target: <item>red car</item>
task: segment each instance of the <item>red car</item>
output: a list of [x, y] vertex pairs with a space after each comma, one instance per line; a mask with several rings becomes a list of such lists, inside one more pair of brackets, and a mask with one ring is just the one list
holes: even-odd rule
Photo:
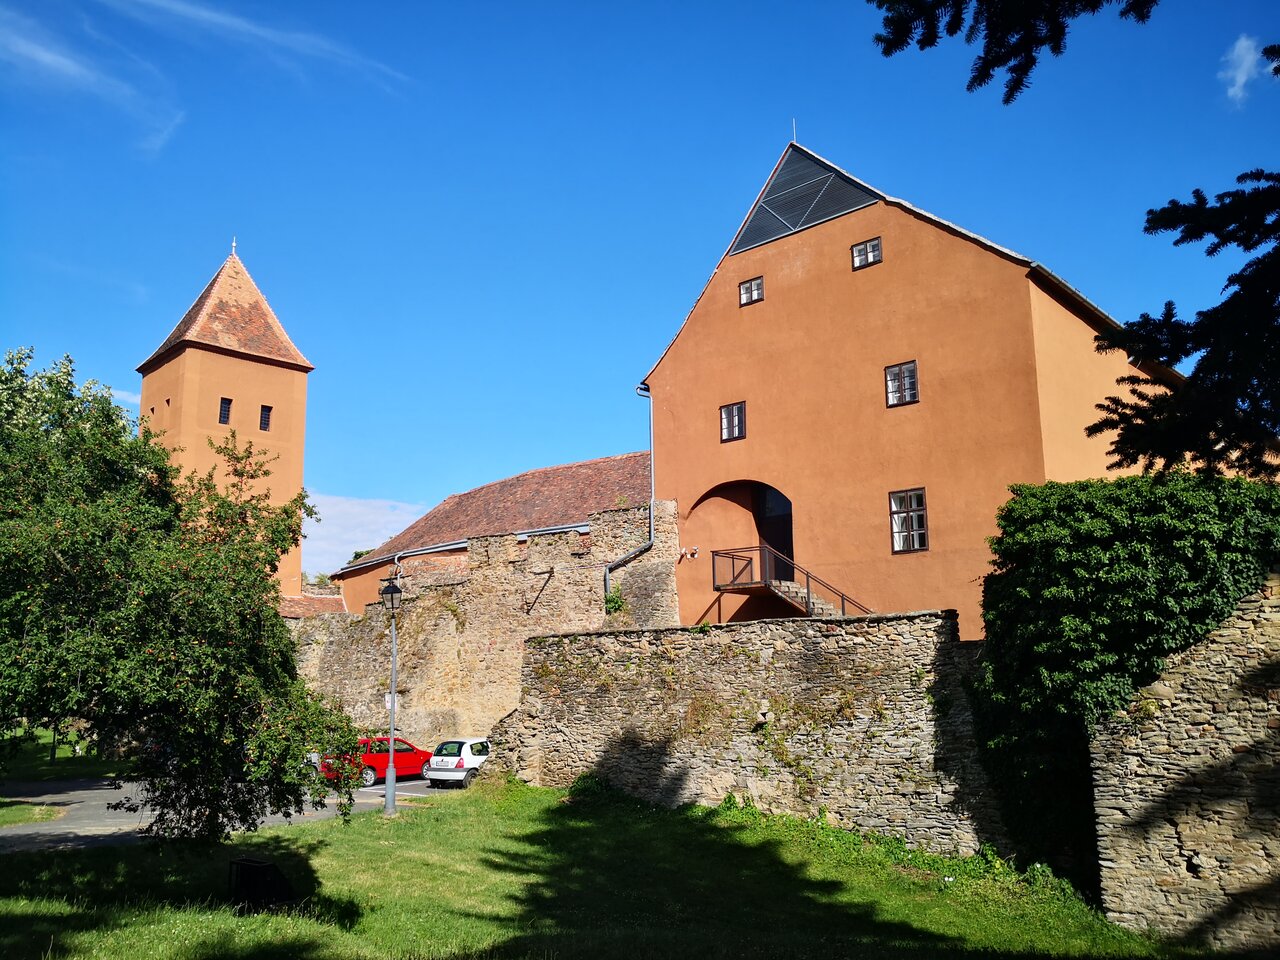
[[[389, 738], [385, 737], [361, 738], [359, 745], [362, 752], [342, 759], [349, 764], [360, 767], [360, 778], [362, 785], [368, 787], [385, 778], [389, 759], [388, 744]], [[395, 763], [397, 778], [407, 776], [425, 776], [424, 769], [429, 766], [432, 755], [431, 751], [422, 750], [405, 740], [396, 737], [395, 744]], [[333, 768], [334, 758], [326, 756], [320, 766], [320, 771], [327, 779], [333, 779], [336, 775]]]

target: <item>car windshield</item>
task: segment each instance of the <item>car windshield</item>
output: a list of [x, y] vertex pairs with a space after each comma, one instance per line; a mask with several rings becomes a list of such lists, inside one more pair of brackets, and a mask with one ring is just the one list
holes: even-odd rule
[[435, 756], [450, 757], [457, 757], [461, 755], [461, 750], [463, 745], [461, 741], [450, 741], [439, 744], [435, 752]]

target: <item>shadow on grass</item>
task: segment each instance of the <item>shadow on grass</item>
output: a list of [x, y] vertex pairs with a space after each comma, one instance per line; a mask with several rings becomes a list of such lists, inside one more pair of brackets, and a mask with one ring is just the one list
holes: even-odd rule
[[[59, 958], [75, 952], [83, 934], [103, 933], [136, 924], [139, 909], [194, 907], [207, 910], [233, 906], [229, 889], [230, 861], [246, 855], [275, 862], [289, 882], [297, 899], [286, 908], [349, 931], [359, 920], [362, 910], [355, 901], [323, 893], [312, 861], [325, 842], [254, 834], [228, 844], [147, 843], [126, 847], [104, 847], [60, 852], [55, 856], [36, 851], [6, 854], [0, 879], [0, 898], [39, 900], [28, 910], [10, 906], [0, 924], [0, 958]], [[193, 957], [305, 957], [331, 954], [322, 941], [297, 940], [243, 954], [215, 936], [187, 951]]]
[[[678, 957], [723, 958], [792, 957], [819, 958], [877, 957], [892, 960], [990, 955], [986, 950], [968, 950], [962, 942], [883, 917], [876, 904], [849, 902], [843, 884], [811, 877], [803, 864], [788, 861], [777, 842], [758, 842], [746, 835], [747, 824], [736, 826], [713, 814], [678, 817], [613, 791], [605, 783], [624, 762], [656, 771], [674, 750], [670, 743], [649, 743], [650, 756], [638, 755], [634, 737], [623, 737], [609, 747], [593, 770], [593, 780], [580, 780], [567, 801], [546, 812], [540, 827], [521, 836], [523, 852], [492, 851], [486, 866], [525, 879], [512, 938], [488, 950], [461, 954], [465, 957]], [[662, 796], [679, 796], [685, 776], [676, 774], [657, 785]]]

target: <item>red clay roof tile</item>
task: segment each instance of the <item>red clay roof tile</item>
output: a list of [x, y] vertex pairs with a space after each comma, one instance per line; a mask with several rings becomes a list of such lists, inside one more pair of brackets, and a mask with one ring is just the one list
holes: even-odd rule
[[650, 493], [649, 452], [639, 452], [538, 469], [451, 496], [400, 533], [349, 566], [360, 566], [407, 551], [482, 536], [505, 534], [585, 523], [589, 514], [622, 506], [640, 506], [648, 503]]
[[137, 370], [144, 375], [183, 345], [204, 346], [256, 358], [306, 371], [314, 369], [292, 342], [237, 255], [233, 252], [227, 259], [164, 342]]

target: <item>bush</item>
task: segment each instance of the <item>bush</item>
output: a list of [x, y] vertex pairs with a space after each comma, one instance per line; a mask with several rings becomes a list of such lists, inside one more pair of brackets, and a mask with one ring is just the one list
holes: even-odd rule
[[[976, 694], [979, 721], [996, 777], [1006, 796], [1011, 829], [1032, 839], [1036, 859], [1054, 856], [1063, 843], [1091, 842], [1092, 806], [1089, 785], [1088, 738], [1101, 719], [1129, 704], [1137, 688], [1157, 678], [1167, 655], [1190, 646], [1219, 624], [1242, 598], [1258, 588], [1269, 566], [1280, 557], [1280, 487], [1265, 483], [1176, 472], [1165, 475], [1013, 487], [1013, 498], [996, 514], [1000, 534], [991, 540], [995, 570], [985, 578], [983, 607], [987, 639]], [[1067, 831], [1090, 829], [1071, 840], [1045, 828], [1060, 824]]]

